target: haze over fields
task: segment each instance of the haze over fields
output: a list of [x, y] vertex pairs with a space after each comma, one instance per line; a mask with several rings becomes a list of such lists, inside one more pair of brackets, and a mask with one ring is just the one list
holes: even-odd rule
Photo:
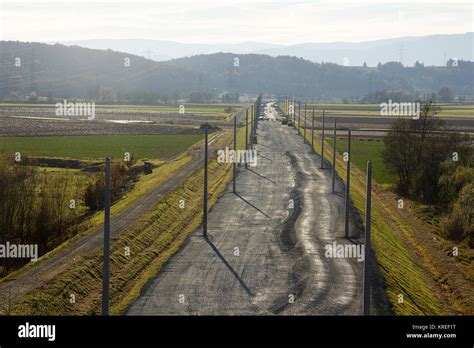
[[157, 40], [129, 39], [98, 39], [58, 42], [68, 46], [76, 45], [82, 47], [97, 49], [110, 49], [146, 57], [158, 61], [167, 60], [195, 55], [223, 52], [241, 54], [253, 53], [258, 54], [264, 54], [274, 57], [283, 55], [299, 57], [315, 62], [329, 62], [354, 66], [361, 66], [365, 63], [369, 66], [375, 66], [379, 63], [384, 63], [394, 61], [401, 62], [405, 65], [412, 66], [418, 61], [428, 66], [443, 66], [449, 58], [455, 58], [473, 61], [473, 42], [474, 33], [469, 32], [462, 34], [400, 37], [378, 40], [358, 42], [335, 42], [321, 43], [313, 42], [285, 45], [257, 42], [245, 42], [234, 44], [207, 44], [185, 43]]
[[[455, 66], [450, 58], [446, 67], [431, 67], [421, 64], [407, 67], [397, 62], [391, 62], [375, 67], [353, 67], [330, 63], [321, 64], [295, 57], [285, 56], [272, 57], [268, 55], [252, 54], [219, 53], [200, 55], [163, 62], [157, 62], [141, 57], [109, 50], [96, 50], [58, 45], [4, 41], [0, 43], [0, 72], [2, 76], [0, 87], [0, 97], [11, 100], [20, 95], [30, 95], [31, 91], [45, 97], [67, 97], [92, 98], [103, 100], [137, 99], [133, 95], [145, 93], [156, 99], [157, 95], [175, 99], [195, 93], [199, 94], [203, 102], [224, 92], [257, 94], [262, 91], [273, 95], [295, 95], [313, 98], [359, 98], [381, 91], [395, 91], [416, 99], [438, 92], [442, 87], [447, 87], [457, 96], [472, 96], [473, 91], [474, 71], [472, 62], [459, 60]], [[21, 66], [12, 66], [19, 57], [21, 61]]]
[[127, 0], [106, 0], [91, 2], [68, 0], [66, 6], [57, 2], [41, 0], [36, 2], [23, 0], [13, 1], [6, 0], [1, 3], [0, 20], [0, 40], [16, 40], [28, 42], [61, 43], [89, 48], [110, 49], [161, 61], [201, 54], [220, 53], [282, 55], [296, 56], [315, 62], [330, 62], [352, 66], [360, 66], [365, 62], [370, 66], [396, 61], [412, 67], [416, 60], [427, 65], [443, 66], [449, 58], [473, 60], [473, 14], [472, 1], [459, 0], [455, 2], [434, 0], [431, 4], [427, 1], [391, 0], [327, 0], [269, 1], [227, 0], [199, 2], [186, 0], [145, 0], [138, 2]]

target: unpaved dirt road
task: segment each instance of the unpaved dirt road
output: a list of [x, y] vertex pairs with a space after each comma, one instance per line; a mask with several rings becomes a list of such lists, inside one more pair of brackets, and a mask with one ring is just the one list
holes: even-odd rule
[[[210, 211], [208, 224], [209, 240], [204, 240], [200, 228], [191, 235], [185, 245], [145, 287], [141, 295], [127, 310], [127, 315], [261, 315], [272, 314], [295, 315], [356, 315], [362, 312], [362, 263], [352, 258], [325, 258], [325, 245], [334, 243], [349, 244], [353, 243], [340, 237], [344, 234], [344, 197], [340, 194], [331, 194], [331, 171], [319, 169], [320, 157], [310, 153], [310, 149], [296, 133], [294, 129], [276, 122], [273, 111], [269, 107], [270, 121], [259, 121], [257, 152], [258, 158], [257, 166], [246, 169], [243, 165], [238, 169], [237, 194], [231, 192], [231, 185]], [[342, 193], [342, 186], [338, 183], [338, 191]], [[351, 222], [353, 234], [357, 232]]]

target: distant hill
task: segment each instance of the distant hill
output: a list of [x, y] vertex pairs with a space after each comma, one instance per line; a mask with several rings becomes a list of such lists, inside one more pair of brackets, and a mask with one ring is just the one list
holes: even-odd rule
[[[6, 42], [0, 42], [0, 96], [4, 96], [17, 92], [24, 95], [34, 91], [43, 96], [63, 97], [78, 97], [97, 98], [101, 95], [107, 100], [111, 94], [117, 96], [138, 93], [162, 94], [193, 90], [192, 82], [197, 80], [197, 76], [193, 72], [165, 63], [158, 63], [141, 57], [109, 50], [96, 50], [77, 47], [67, 47], [59, 44], [51, 45], [36, 43]], [[21, 67], [14, 66], [16, 57], [21, 59]], [[126, 66], [127, 58], [131, 64]]]
[[444, 66], [449, 58], [455, 58], [474, 61], [474, 32], [464, 34], [437, 35], [418, 37], [405, 37], [356, 43], [341, 42], [331, 43], [307, 43], [284, 47], [270, 48], [265, 48], [256, 52], [273, 56], [284, 55], [296, 56], [317, 62], [334, 62], [338, 64], [343, 64], [344, 58], [347, 58], [348, 64], [352, 66], [361, 66], [365, 61], [368, 66], [375, 66], [379, 63], [383, 63], [395, 61], [401, 62], [407, 66], [413, 66], [417, 60], [427, 66]]
[[93, 39], [91, 40], [70, 41], [58, 42], [67, 46], [78, 46], [86, 48], [106, 50], [111, 49], [116, 51], [129, 53], [151, 59], [157, 61], [162, 61], [202, 54], [209, 54], [223, 52], [241, 54], [245, 54], [254, 52], [265, 49], [276, 49], [284, 46], [255, 42], [246, 42], [235, 44], [189, 44], [169, 41], [157, 40], [131, 39]]
[[[4, 42], [0, 43], [0, 98], [10, 98], [16, 95], [28, 95], [33, 91], [42, 96], [91, 98], [103, 101], [137, 100], [148, 103], [160, 97], [184, 96], [197, 92], [213, 95], [226, 91], [238, 93], [266, 93], [307, 97], [328, 98], [359, 97], [382, 90], [427, 94], [438, 91], [442, 87], [447, 86], [457, 95], [473, 95], [473, 62], [459, 61], [458, 66], [442, 67], [425, 67], [419, 63], [416, 67], [405, 67], [395, 62], [382, 64], [375, 68], [362, 67], [347, 67], [330, 63], [320, 64], [299, 58], [286, 56], [272, 57], [267, 55], [219, 53], [182, 58], [164, 62], [157, 62], [134, 55], [107, 50], [100, 50], [34, 43]], [[15, 66], [16, 58], [21, 58], [21, 66]], [[130, 66], [125, 65], [130, 59]]]
[[265, 43], [247, 42], [236, 44], [188, 44], [168, 41], [123, 39], [118, 40], [102, 39], [60, 42], [68, 46], [75, 45], [88, 48], [99, 49], [110, 49], [146, 57], [155, 60], [160, 61], [202, 54], [209, 54], [223, 52], [241, 54], [253, 53], [273, 56], [286, 55], [299, 57], [316, 62], [330, 62], [342, 64], [345, 58], [350, 66], [361, 66], [364, 62], [373, 67], [379, 63], [383, 63], [401, 60], [404, 65], [413, 66], [417, 60], [427, 66], [442, 66], [450, 58], [455, 58], [474, 61], [474, 32], [464, 34], [434, 35], [418, 37], [404, 37], [363, 42], [301, 43], [293, 45], [277, 45]]

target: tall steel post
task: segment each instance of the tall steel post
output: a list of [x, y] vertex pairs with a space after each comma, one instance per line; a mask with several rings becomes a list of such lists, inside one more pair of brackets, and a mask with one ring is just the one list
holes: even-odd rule
[[205, 152], [204, 157], [204, 182], [203, 203], [203, 237], [206, 238], [208, 237], [207, 231], [208, 205], [208, 125], [206, 122], [205, 127], [205, 131], [204, 152]]
[[332, 193], [335, 193], [335, 189], [336, 169], [336, 151], [337, 131], [337, 117], [334, 117], [334, 128], [333, 133], [334, 131], [333, 138], [333, 155], [332, 174]]
[[307, 109], [307, 105], [305, 102], [304, 107], [304, 123], [303, 128], [304, 126], [303, 136], [304, 140], [304, 144], [306, 144], [306, 125]]
[[300, 129], [301, 113], [301, 101], [299, 101], [298, 104], [298, 127], [297, 129], [299, 135], [300, 133]]
[[312, 127], [311, 144], [311, 152], [314, 153], [315, 153], [314, 146], [314, 115], [315, 117], [314, 112], [314, 105], [312, 108]]
[[364, 302], [363, 311], [365, 316], [370, 315], [370, 281], [371, 275], [370, 271], [371, 239], [371, 187], [372, 169], [372, 165], [371, 161], [367, 161], [367, 180], [366, 203], [366, 211], [365, 234], [365, 249], [364, 272]]
[[323, 169], [324, 167], [324, 150], [325, 126], [325, 112], [323, 109], [322, 122], [322, 129], [321, 146], [321, 163], [320, 168]]
[[350, 150], [351, 144], [351, 131], [349, 128], [348, 133], [348, 137], [347, 150], [348, 156], [346, 170], [346, 180], [345, 201], [345, 228], [344, 237], [347, 238], [349, 237], [349, 219], [350, 197], [350, 174], [351, 148]]
[[296, 111], [295, 102], [293, 99], [293, 129], [296, 129]]
[[254, 106], [252, 103], [251, 114], [251, 121], [250, 136], [250, 140], [251, 150], [253, 150], [253, 131], [254, 121], [255, 115]]
[[[248, 148], [248, 109], [246, 109], [246, 118], [245, 125], [246, 123], [245, 136], [245, 149], [247, 152]], [[248, 165], [246, 160], [245, 163], [245, 168], [248, 168]]]
[[234, 118], [234, 133], [233, 140], [234, 146], [233, 167], [233, 193], [236, 193], [236, 163], [237, 157], [236, 138], [236, 131], [237, 115], [235, 115]]
[[102, 296], [102, 316], [109, 316], [109, 290], [110, 268], [110, 206], [111, 202], [110, 181], [111, 172], [110, 167], [110, 157], [106, 157], [105, 176], [105, 186], [104, 209], [104, 231], [103, 254], [103, 273]]

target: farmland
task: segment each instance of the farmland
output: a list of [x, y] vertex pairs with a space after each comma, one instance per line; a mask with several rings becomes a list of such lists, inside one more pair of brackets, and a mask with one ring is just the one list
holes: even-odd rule
[[[351, 142], [351, 161], [364, 172], [366, 172], [366, 165], [368, 160], [372, 161], [373, 167], [373, 177], [376, 182], [382, 185], [391, 185], [395, 180], [395, 175], [387, 170], [381, 155], [385, 144], [381, 141], [353, 140]], [[341, 154], [347, 150], [347, 141], [344, 139], [338, 139], [336, 143], [337, 152]], [[330, 145], [332, 145], [332, 141], [329, 141]]]
[[[380, 117], [380, 104], [335, 104], [321, 103], [323, 104], [308, 103], [306, 108], [310, 109], [314, 106], [317, 111], [325, 110], [326, 115], [333, 116], [331, 115], [340, 116], [348, 116], [359, 117], [361, 116]], [[442, 110], [438, 115], [439, 118], [453, 118], [474, 119], [474, 104], [462, 105], [445, 105], [439, 104]]]
[[51, 136], [35, 137], [0, 137], [0, 153], [11, 154], [18, 152], [28, 156], [56, 157], [85, 160], [105, 158], [108, 154], [115, 158], [119, 158], [123, 157], [124, 153], [128, 152], [136, 158], [166, 159], [173, 156], [183, 151], [190, 146], [202, 139], [202, 135], [104, 135], [100, 136], [95, 135], [91, 136], [59, 136], [55, 137]]
[[[223, 119], [240, 109], [242, 105], [236, 104], [192, 104], [184, 103], [173, 105], [95, 105], [97, 119], [138, 120], [159, 121], [170, 119], [166, 117], [179, 117], [186, 120], [190, 117], [194, 117]], [[0, 114], [19, 116], [40, 117], [50, 117], [57, 118], [55, 104], [14, 104], [4, 103], [0, 105]]]
[[[184, 154], [171, 161], [161, 162], [159, 167], [150, 175], [142, 176], [131, 191], [112, 206], [113, 225], [112, 232], [116, 238], [111, 262], [122, 270], [113, 281], [117, 290], [114, 302], [114, 311], [120, 312], [126, 304], [138, 295], [138, 291], [144, 284], [178, 249], [183, 242], [187, 234], [191, 233], [200, 223], [202, 209], [201, 204], [201, 195], [196, 193], [202, 185], [202, 170], [196, 170], [202, 166], [202, 150], [193, 147]], [[97, 299], [100, 295], [100, 277], [95, 273], [100, 271], [98, 260], [102, 257], [98, 249], [102, 239], [96, 237], [101, 233], [90, 233], [101, 229], [102, 213], [98, 212], [81, 224], [80, 233], [51, 252], [44, 263], [53, 262], [55, 258], [60, 258], [63, 262], [75, 265], [60, 273], [56, 268], [43, 266], [40, 278], [49, 280], [41, 290], [32, 292], [21, 298], [14, 308], [3, 308], [3, 310], [19, 313], [53, 313], [60, 314], [97, 313]], [[210, 205], [214, 203], [229, 179], [229, 165], [220, 165], [213, 161], [211, 165]], [[82, 295], [86, 300], [76, 307], [71, 307], [58, 292], [64, 292], [64, 282], [72, 285], [69, 290]], [[229, 143], [231, 133], [223, 132], [223, 136], [212, 136], [212, 148], [219, 148]], [[133, 247], [133, 254], [139, 256], [132, 259], [123, 259], [123, 245], [130, 245], [136, 240], [142, 241]], [[82, 245], [87, 239], [87, 250], [91, 256], [87, 259], [65, 256], [63, 253], [77, 255], [84, 252], [82, 247], [76, 248], [77, 244]], [[182, 198], [186, 198], [186, 210], [182, 210], [175, 203]], [[238, 137], [239, 146], [243, 146], [243, 132], [239, 130]], [[95, 138], [90, 136], [83, 139]]]
[[2, 125], [0, 129], [0, 136], [33, 136], [82, 135], [174, 135], [203, 134], [199, 127], [204, 123], [209, 123], [218, 127], [226, 127], [231, 117], [237, 113], [243, 105], [217, 104], [185, 104], [184, 113], [180, 113], [179, 105], [170, 106], [166, 105], [151, 106], [143, 105], [100, 105], [95, 110], [95, 117], [93, 121], [89, 121], [86, 116], [56, 116], [54, 105], [40, 104], [0, 104], [0, 121]]
[[[75, 206], [73, 211], [63, 204], [58, 205], [58, 216], [64, 216], [60, 231], [46, 239], [42, 245], [41, 254], [51, 251], [77, 237], [86, 234], [101, 223], [100, 208], [89, 203], [86, 193], [101, 184], [101, 170], [106, 156], [112, 157], [114, 168], [120, 172], [113, 202], [113, 215], [128, 209], [136, 201], [158, 190], [168, 193], [172, 191], [178, 183], [191, 176], [202, 164], [202, 155], [194, 145], [203, 139], [202, 123], [220, 123], [222, 128], [228, 127], [227, 118], [232, 117], [242, 107], [235, 105], [195, 105], [182, 114], [170, 106], [134, 106], [110, 105], [98, 108], [95, 120], [75, 116], [57, 117], [52, 105], [32, 104], [0, 105], [0, 160], [4, 173], [29, 173], [32, 192], [41, 192], [40, 196], [28, 202], [35, 220], [39, 221], [40, 208], [44, 210], [51, 196], [61, 195], [69, 199], [74, 198]], [[16, 270], [22, 263], [12, 263], [0, 270], [2, 276]], [[143, 161], [149, 161], [154, 168], [152, 175], [143, 175]], [[132, 162], [123, 162], [126, 152], [131, 155]], [[29, 233], [40, 235], [42, 230], [30, 228]], [[20, 159], [14, 165], [12, 160], [16, 154], [20, 154]], [[156, 202], [164, 197], [156, 196], [148, 200]], [[100, 197], [102, 193], [98, 191], [90, 197]], [[224, 134], [221, 129], [214, 128], [218, 135]], [[19, 232], [12, 230], [11, 234], [13, 239]], [[132, 209], [134, 218], [138, 218], [137, 211]], [[67, 187], [60, 192], [59, 185]]]

